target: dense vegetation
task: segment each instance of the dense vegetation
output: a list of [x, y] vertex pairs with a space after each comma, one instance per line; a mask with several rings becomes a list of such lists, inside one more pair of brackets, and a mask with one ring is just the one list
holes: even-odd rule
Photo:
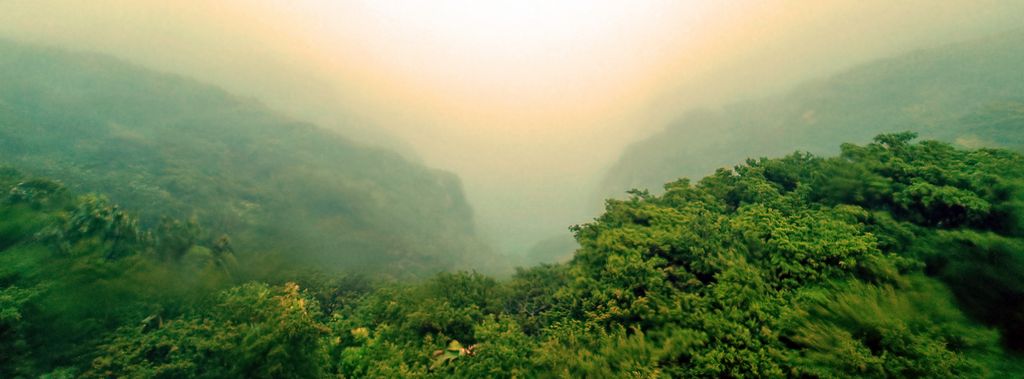
[[910, 53], [857, 66], [834, 76], [806, 83], [783, 95], [730, 104], [716, 110], [700, 110], [689, 112], [661, 131], [629, 147], [607, 174], [600, 192], [602, 197], [615, 195], [628, 188], [659, 189], [666, 177], [701, 177], [751, 156], [779, 156], [795, 150], [807, 151], [818, 154], [834, 154], [840, 142], [868, 142], [875, 134], [898, 130], [913, 130], [926, 138], [949, 142], [967, 148], [1000, 147], [1024, 152], [1024, 91], [1024, 78], [1017, 67], [1024, 59], [1024, 31], [1018, 31], [985, 39]]
[[210, 232], [230, 234], [239, 251], [284, 263], [313, 264], [343, 271], [363, 270], [411, 273], [431, 273], [459, 265], [480, 264], [490, 258], [475, 236], [472, 212], [465, 200], [457, 177], [407, 161], [393, 152], [357, 145], [333, 133], [280, 116], [252, 100], [240, 99], [220, 90], [179, 77], [151, 72], [105, 56], [73, 53], [0, 41], [0, 160], [29, 174], [58, 180], [77, 192], [99, 192], [137, 215], [142, 225], [155, 228], [165, 216], [199, 224]]
[[510, 279], [498, 281], [476, 273], [443, 273], [421, 282], [392, 282], [360, 277], [310, 273], [270, 282], [244, 281], [233, 274], [238, 247], [187, 223], [167, 219], [157, 228], [140, 227], [133, 217], [96, 195], [75, 196], [58, 183], [3, 170], [0, 207], [0, 376], [169, 377], [826, 377], [1016, 377], [1024, 374], [1019, 354], [1024, 345], [1024, 156], [998, 149], [961, 150], [937, 141], [912, 142], [912, 133], [880, 135], [868, 146], [843, 145], [841, 155], [829, 159], [799, 152], [782, 158], [750, 160], [732, 170], [720, 170], [695, 184], [683, 179], [666, 185], [662, 196], [636, 190], [628, 200], [608, 200], [605, 213], [590, 223], [572, 228], [580, 247], [569, 263], [521, 269]]

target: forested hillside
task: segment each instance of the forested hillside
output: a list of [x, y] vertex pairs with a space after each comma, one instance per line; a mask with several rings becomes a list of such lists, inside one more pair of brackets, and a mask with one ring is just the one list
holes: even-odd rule
[[139, 227], [131, 215], [94, 195], [78, 196], [56, 183], [5, 170], [0, 177], [0, 335], [0, 376], [166, 377], [824, 377], [1018, 377], [1023, 375], [1024, 255], [1024, 156], [1002, 149], [961, 150], [940, 141], [913, 142], [913, 133], [879, 135], [868, 145], [843, 144], [840, 156], [825, 158], [799, 152], [781, 158], [753, 160], [692, 183], [684, 179], [666, 185], [662, 196], [636, 190], [628, 200], [607, 200], [605, 213], [592, 222], [572, 228], [580, 246], [571, 262], [519, 270], [510, 280], [498, 281], [476, 273], [445, 273], [421, 282], [386, 282], [353, 276], [299, 275], [275, 283], [238, 283], [232, 271], [241, 249], [199, 230]]
[[0, 161], [27, 173], [59, 180], [73, 190], [100, 193], [139, 216], [142, 225], [156, 227], [164, 215], [198, 225], [214, 234], [226, 234], [249, 255], [274, 256], [278, 263], [315, 264], [321, 268], [339, 270], [383, 270], [396, 275], [416, 274], [487, 261], [487, 252], [475, 237], [473, 217], [456, 176], [406, 161], [394, 152], [359, 146], [331, 132], [278, 115], [255, 101], [234, 97], [216, 88], [171, 75], [154, 73], [105, 56], [64, 52], [0, 41]]
[[973, 148], [985, 146], [1024, 150], [1024, 76], [1020, 73], [1019, 64], [1024, 61], [1024, 31], [1019, 31], [970, 42], [911, 53], [862, 65], [831, 77], [803, 84], [784, 95], [727, 105], [720, 109], [691, 111], [661, 131], [628, 147], [606, 176], [600, 191], [601, 197], [618, 195], [631, 188], [659, 189], [663, 180], [676, 177], [700, 177], [749, 157], [782, 155], [794, 150], [833, 154], [837, 145], [843, 142], [866, 142], [875, 134], [895, 130], [912, 130], [924, 136]]

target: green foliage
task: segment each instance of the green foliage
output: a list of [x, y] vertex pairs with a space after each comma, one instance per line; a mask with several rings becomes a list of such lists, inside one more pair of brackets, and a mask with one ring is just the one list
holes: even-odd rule
[[[135, 218], [100, 196], [90, 195], [75, 197], [58, 182], [28, 178], [12, 170], [5, 170], [0, 193], [0, 240], [0, 283], [2, 311], [3, 356], [13, 360], [0, 365], [6, 375], [15, 377], [58, 370], [64, 365], [83, 367], [95, 351], [94, 346], [117, 327], [135, 322], [151, 312], [175, 312], [195, 291], [221, 286], [227, 275], [224, 271], [206, 272], [188, 267], [180, 261], [157, 259], [151, 231], [139, 227]], [[219, 254], [224, 259], [231, 259], [228, 254]], [[192, 245], [192, 249], [208, 249]]]
[[559, 292], [564, 288], [570, 278], [566, 265], [555, 265], [543, 264], [527, 269], [519, 268], [516, 273], [505, 285], [507, 290], [503, 307], [504, 312], [513, 316], [516, 322], [522, 329], [524, 333], [535, 336], [541, 333], [544, 328], [565, 315], [561, 310], [557, 297]]
[[270, 287], [264, 284], [251, 283], [226, 290], [218, 296], [218, 303], [182, 318], [165, 321], [148, 317], [141, 325], [121, 328], [110, 342], [100, 347], [103, 355], [93, 361], [91, 369], [85, 373], [85, 377], [101, 377], [118, 376], [174, 378], [186, 377], [307, 378], [324, 376], [326, 360], [325, 337], [326, 327], [317, 321], [320, 317], [316, 303], [302, 294], [297, 285], [289, 283], [281, 287]]
[[966, 313], [1003, 330], [1003, 343], [1016, 350], [1024, 350], [1024, 306], [1024, 276], [1020, 275], [1024, 267], [1024, 241], [1020, 238], [1010, 238], [989, 232], [958, 231], [941, 233], [922, 239], [921, 244], [927, 244], [924, 251], [930, 272], [948, 284]]
[[887, 378], [892, 377], [941, 377], [950, 378], [987, 376], [987, 369], [978, 359], [993, 353], [997, 338], [996, 333], [970, 324], [952, 303], [944, 288], [930, 279], [913, 276], [905, 287], [877, 286], [860, 282], [837, 282], [834, 286], [804, 291], [804, 304], [789, 316], [793, 325], [785, 337], [792, 344], [801, 348], [794, 353], [794, 359], [801, 374], [825, 377], [840, 377], [847, 376]]
[[[570, 266], [575, 277], [559, 295], [568, 314], [606, 332], [630, 331], [659, 347], [684, 330], [690, 333], [672, 353], [649, 364], [663, 374], [688, 377], [746, 377], [812, 376], [941, 377], [984, 376], [1015, 358], [1000, 349], [997, 336], [978, 322], [1000, 328], [1005, 346], [1013, 347], [1018, 338], [1018, 275], [1020, 201], [1024, 163], [1021, 156], [1001, 150], [964, 151], [933, 141], [912, 144], [913, 133], [882, 135], [866, 146], [844, 145], [841, 157], [824, 159], [801, 153], [778, 159], [751, 160], [731, 171], [722, 170], [694, 185], [684, 180], [667, 185], [661, 197], [637, 190], [628, 200], [611, 200], [600, 219], [575, 229], [581, 247]], [[626, 376], [627, 372], [609, 365], [597, 369], [579, 362], [563, 375]], [[592, 352], [600, 350], [577, 342], [576, 349]], [[925, 273], [949, 285], [922, 278]], [[587, 364], [601, 361], [587, 357]]]
[[840, 156], [824, 158], [801, 152], [777, 159], [750, 160], [732, 170], [721, 170], [694, 184], [684, 179], [666, 185], [662, 195], [636, 190], [628, 200], [607, 200], [605, 212], [592, 222], [572, 227], [579, 248], [570, 262], [518, 270], [502, 282], [474, 272], [439, 273], [428, 279], [400, 282], [318, 272], [281, 270], [275, 284], [235, 282], [233, 245], [225, 236], [215, 238], [195, 221], [164, 220], [155, 230], [139, 226], [132, 216], [98, 196], [74, 196], [57, 183], [27, 179], [6, 169], [0, 173], [8, 194], [0, 203], [3, 248], [0, 252], [0, 349], [4, 376], [165, 377], [561, 377], [665, 377], [1016, 377], [1024, 373], [1024, 362], [1018, 356], [1024, 335], [1024, 237], [1023, 233], [1024, 157], [1004, 150], [962, 150], [935, 141], [913, 142], [913, 133], [882, 135], [866, 146], [844, 145]]
[[[572, 228], [575, 243], [557, 237], [537, 246], [532, 255], [557, 259], [575, 249], [570, 261], [522, 269], [500, 281], [475, 272], [436, 272], [488, 260], [474, 234], [471, 212], [456, 178], [279, 115], [261, 105], [182, 78], [152, 73], [108, 58], [0, 43], [0, 158], [31, 174], [0, 167], [0, 377], [316, 378], [321, 377], [513, 378], [1005, 377], [1024, 375], [1024, 156], [984, 145], [1022, 148], [1021, 38], [1011, 35], [866, 65], [775, 99], [729, 106], [721, 112], [692, 113], [673, 127], [629, 149], [607, 181], [611, 187], [651, 187], [679, 174], [702, 174], [752, 155], [778, 155], [799, 147], [819, 154], [840, 140], [867, 141], [875, 132], [906, 127], [914, 131], [880, 135], [867, 145], [843, 144], [834, 158], [800, 152], [773, 159], [752, 159], [694, 182], [683, 179], [665, 185], [662, 193], [634, 189], [628, 198], [608, 200], [602, 216]], [[919, 133], [974, 150], [934, 141], [913, 142]]]
[[31, 373], [32, 366], [30, 351], [25, 334], [25, 324], [23, 314], [23, 307], [40, 291], [36, 289], [24, 289], [13, 286], [8, 286], [0, 289], [0, 376], [7, 377], [15, 377], [26, 376]]
[[535, 376], [535, 369], [533, 363], [537, 341], [524, 333], [521, 327], [510, 317], [509, 316], [490, 317], [474, 327], [474, 336], [478, 342], [474, 345], [470, 346], [472, 355], [458, 365], [454, 373], [460, 377], [473, 378], [487, 377], [494, 378], [515, 378]]

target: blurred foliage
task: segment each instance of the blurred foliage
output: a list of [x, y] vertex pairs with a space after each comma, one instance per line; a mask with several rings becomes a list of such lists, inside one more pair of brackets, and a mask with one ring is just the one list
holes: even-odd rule
[[151, 314], [176, 314], [204, 292], [229, 284], [233, 259], [230, 252], [210, 249], [214, 241], [204, 235], [192, 236], [190, 249], [210, 251], [208, 255], [187, 265], [184, 257], [163, 257], [158, 254], [162, 245], [151, 230], [140, 227], [135, 218], [101, 196], [93, 195], [77, 196], [56, 181], [27, 178], [13, 170], [3, 169], [0, 178], [0, 272], [0, 332], [4, 336], [1, 348], [5, 361], [0, 370], [0, 376], [15, 377], [31, 372], [45, 372], [65, 365], [81, 367], [95, 353], [95, 347], [113, 328], [139, 320]]

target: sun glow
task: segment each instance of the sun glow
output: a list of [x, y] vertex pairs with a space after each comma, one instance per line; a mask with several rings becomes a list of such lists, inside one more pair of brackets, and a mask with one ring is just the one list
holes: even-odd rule
[[[268, 6], [301, 21], [301, 26], [323, 56], [332, 78], [344, 78], [344, 90], [361, 92], [359, 110], [372, 112], [377, 123], [420, 149], [427, 164], [454, 170], [460, 174], [486, 233], [501, 227], [489, 223], [495, 214], [504, 219], [532, 220], [527, 227], [499, 233], [504, 236], [534, 235], [581, 220], [578, 213], [555, 215], [536, 220], [549, 204], [562, 204], [568, 209], [583, 209], [588, 197], [550, 191], [551, 186], [584, 187], [613, 155], [598, 152], [615, 150], [633, 126], [644, 123], [636, 118], [677, 68], [687, 44], [695, 43], [700, 31], [745, 0], [714, 2], [694, 1], [526, 0], [342, 1], [269, 0]], [[519, 178], [518, 185], [510, 186], [510, 178]], [[508, 247], [519, 252], [529, 246]]]
[[541, 128], [550, 123], [579, 124], [580, 118], [594, 117], [595, 110], [627, 107], [648, 88], [677, 46], [707, 10], [691, 2], [553, 1], [486, 1], [450, 0], [442, 1], [289, 2], [285, 6], [307, 20], [316, 19], [315, 34], [333, 36], [340, 60], [359, 63], [346, 65], [348, 69], [359, 71], [354, 77], [372, 80], [374, 89], [386, 88], [389, 96], [402, 97], [403, 103], [417, 105], [419, 111], [444, 116], [446, 122], [457, 121], [515, 125], [516, 129]]
[[550, 188], [586, 188], [638, 126], [647, 124], [645, 108], [664, 86], [686, 49], [707, 25], [751, 0], [698, 1], [524, 0], [225, 0], [214, 2], [199, 0], [97, 0], [72, 6], [62, 0], [38, 0], [30, 6], [0, 6], [0, 35], [9, 30], [30, 41], [57, 43], [78, 49], [111, 53], [151, 67], [223, 86], [231, 92], [260, 99], [301, 119], [367, 139], [398, 144], [417, 155], [425, 164], [458, 173], [481, 220], [534, 220], [523, 225], [538, 230], [500, 233], [519, 240], [516, 233], [533, 234], [545, 229], [560, 230], [579, 217], [546, 213], [552, 203], [578, 214], [588, 197]]

